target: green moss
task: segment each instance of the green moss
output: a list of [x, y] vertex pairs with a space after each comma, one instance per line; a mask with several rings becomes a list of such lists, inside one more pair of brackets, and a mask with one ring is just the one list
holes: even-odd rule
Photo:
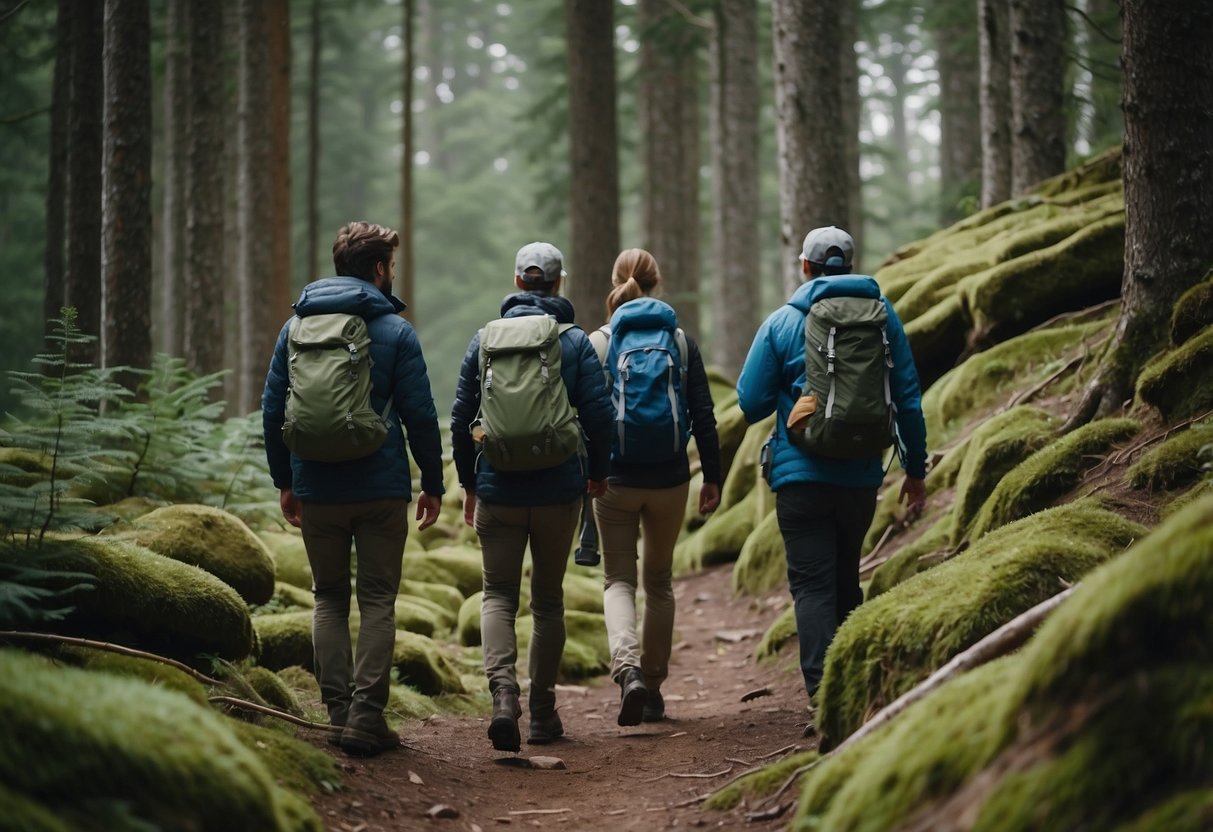
[[335, 791], [341, 789], [341, 774], [336, 760], [330, 755], [310, 744], [299, 740], [284, 731], [232, 719], [232, 728], [243, 745], [259, 757], [277, 783], [302, 794], [311, 794], [321, 791]]
[[1186, 490], [1179, 489], [1171, 494], [1160, 504], [1159, 511], [1160, 519], [1164, 520], [1181, 511], [1194, 502], [1213, 492], [1213, 478], [1208, 477]]
[[952, 545], [958, 545], [965, 537], [978, 512], [1002, 479], [1013, 469], [1034, 453], [1050, 443], [1055, 437], [1056, 424], [1047, 412], [1028, 406], [1019, 406], [998, 415], [979, 425], [972, 435], [968, 452], [957, 479], [949, 540]]
[[433, 696], [443, 693], [460, 693], [464, 690], [458, 671], [444, 653], [440, 644], [422, 635], [398, 630], [392, 660], [399, 682], [414, 688], [425, 695]]
[[[577, 681], [608, 673], [611, 664], [609, 646], [607, 642], [604, 617], [599, 614], [574, 611], [565, 611], [566, 641], [559, 668], [559, 676], [564, 681]], [[516, 620], [516, 633], [520, 665], [525, 669], [528, 661], [526, 657], [533, 633], [533, 618], [527, 614]]]
[[1213, 271], [1202, 282], [1184, 292], [1174, 307], [1170, 327], [1171, 342], [1176, 345], [1181, 345], [1208, 326], [1213, 325]]
[[820, 693], [820, 721], [823, 748], [840, 741], [862, 724], [865, 715], [900, 696], [958, 653], [1024, 611], [1060, 591], [1063, 582], [1073, 582], [1144, 534], [1145, 529], [1101, 508], [1090, 499], [1045, 511], [984, 537], [965, 552], [888, 590], [855, 610], [840, 627], [828, 653]]
[[412, 533], [408, 536], [419, 542], [426, 551], [456, 544], [460, 534], [460, 527], [463, 523], [461, 513], [458, 518], [447, 508], [437, 522], [423, 530]]
[[255, 615], [268, 614], [280, 612], [289, 612], [315, 609], [315, 600], [312, 592], [288, 583], [277, 581], [275, 585], [274, 593], [266, 604], [253, 607], [251, 612]]
[[1205, 788], [1198, 788], [1181, 792], [1152, 807], [1141, 816], [1116, 828], [1118, 832], [1205, 832], [1213, 827], [1213, 789]]
[[49, 806], [43, 806], [0, 784], [0, 823], [4, 829], [16, 832], [73, 832], [75, 826], [68, 821], [57, 816]]
[[464, 598], [482, 589], [482, 559], [479, 549], [471, 546], [444, 546], [421, 553], [405, 552], [403, 574], [411, 580], [444, 584], [456, 588]]
[[253, 619], [261, 649], [257, 660], [259, 665], [274, 671], [297, 665], [309, 668], [313, 668], [312, 611], [302, 611], [258, 616]]
[[568, 570], [565, 575], [563, 583], [563, 593], [565, 610], [576, 610], [602, 614], [603, 607], [604, 580], [600, 572], [596, 574], [579, 574]]
[[423, 598], [401, 594], [397, 598], [395, 604], [395, 619], [397, 628], [429, 637], [449, 632], [455, 625], [456, 615], [440, 606]]
[[951, 513], [945, 512], [935, 516], [917, 522], [931, 522], [930, 526], [914, 541], [901, 547], [872, 573], [866, 596], [868, 600], [873, 599], [938, 562], [938, 553], [943, 553], [951, 549], [950, 533], [952, 524]]
[[796, 769], [817, 759], [819, 755], [814, 751], [806, 751], [792, 754], [776, 763], [739, 779], [712, 794], [703, 804], [706, 809], [720, 811], [727, 811], [737, 807], [744, 801], [765, 797], [774, 793]]
[[696, 571], [710, 565], [735, 561], [749, 536], [756, 526], [757, 489], [755, 489], [727, 510], [714, 513], [706, 523], [676, 546], [673, 561], [675, 574], [681, 574]]
[[400, 592], [409, 595], [424, 598], [444, 608], [453, 614], [457, 614], [465, 598], [457, 588], [446, 584], [430, 583], [422, 581], [407, 579], [402, 579], [400, 586]]
[[1142, 456], [1128, 471], [1129, 480], [1133, 487], [1153, 492], [1188, 485], [1204, 476], [1205, 469], [1213, 460], [1213, 422], [1193, 425], [1187, 430], [1169, 438]]
[[1208, 326], [1188, 339], [1183, 345], [1164, 354], [1150, 363], [1141, 371], [1137, 381], [1137, 397], [1158, 409], [1169, 422], [1175, 422], [1209, 410], [1213, 405], [1213, 326]]
[[313, 583], [312, 572], [303, 540], [299, 533], [261, 531], [259, 536], [266, 545], [273, 561], [277, 580], [311, 591]]
[[[923, 410], [929, 435], [934, 443], [946, 443], [964, 425], [1008, 396], [1012, 391], [1025, 390], [1052, 375], [1062, 367], [1069, 353], [1084, 341], [1110, 326], [1109, 320], [1101, 319], [1093, 322], [1055, 327], [1017, 336], [974, 355], [950, 371], [929, 388], [923, 396]], [[1065, 385], [1058, 383], [1050, 392], [1064, 391]]]
[[760, 641], [755, 653], [756, 659], [761, 661], [773, 658], [780, 652], [787, 643], [797, 637], [797, 631], [794, 607], [788, 606], [772, 623]]
[[721, 491], [721, 501], [717, 511], [726, 511], [744, 499], [756, 486], [759, 476], [758, 470], [760, 450], [770, 436], [775, 425], [775, 416], [773, 415], [761, 421], [749, 426], [738, 448], [728, 474]]
[[776, 514], [772, 511], [754, 530], [746, 539], [732, 573], [732, 588], [734, 593], [759, 594], [780, 585], [786, 578], [786, 560], [784, 542], [778, 526]]
[[459, 611], [456, 631], [458, 643], [467, 646], [479, 646], [481, 642], [481, 606], [483, 602], [483, 592], [477, 592], [467, 598], [462, 605]]
[[204, 569], [230, 585], [250, 604], [262, 604], [269, 600], [274, 590], [274, 564], [264, 543], [238, 518], [220, 509], [208, 506], [183, 504], [163, 507], [140, 517], [116, 535], [122, 539], [131, 540], [162, 555]]
[[288, 804], [299, 805], [274, 780], [260, 759], [236, 738], [232, 722], [176, 692], [153, 687], [136, 680], [51, 665], [45, 660], [10, 650], [0, 651], [0, 722], [6, 726], [0, 741], [0, 779], [8, 788], [90, 828], [134, 828], [133, 824], [117, 826], [105, 820], [121, 817], [155, 828], [321, 830], [320, 822], [310, 811], [294, 818]]
[[200, 705], [208, 705], [208, 694], [206, 688], [192, 676], [176, 668], [161, 662], [124, 655], [106, 650], [68, 646], [63, 646], [54, 651], [53, 656], [72, 665], [93, 671], [139, 679], [151, 685], [182, 693]]
[[970, 536], [974, 541], [994, 529], [1044, 508], [1078, 485], [1083, 473], [1116, 444], [1125, 440], [1137, 432], [1139, 425], [1132, 419], [1106, 419], [1087, 424], [1037, 451], [1009, 472], [997, 485], [978, 513], [970, 529]]
[[968, 309], [963, 305], [959, 294], [954, 294], [934, 306], [928, 311], [905, 325], [905, 333], [917, 366], [922, 384], [928, 386], [950, 369], [966, 348], [971, 319]]
[[[61, 633], [137, 647], [184, 661], [194, 661], [201, 653], [235, 661], [248, 656], [253, 646], [252, 626], [246, 604], [229, 585], [203, 570], [162, 556], [129, 542], [103, 537], [48, 541], [43, 548], [51, 554], [50, 566], [84, 573], [92, 576], [96, 588], [75, 593], [70, 599], [75, 608], [54, 626]], [[19, 553], [0, 548], [0, 558], [20, 557]], [[59, 585], [51, 579], [46, 585]]]
[[745, 420], [744, 415], [737, 403], [736, 392], [732, 392], [731, 400], [722, 405], [719, 401], [716, 408], [717, 432], [721, 458], [721, 476], [727, 479], [738, 449], [746, 434], [749, 427]]
[[[896, 522], [904, 522], [906, 515], [905, 505], [897, 502], [904, 479], [896, 476], [880, 492], [873, 520], [866, 534], [862, 548], [862, 554], [866, 555], [872, 551], [884, 535], [889, 526]], [[969, 439], [966, 437], [948, 450], [928, 469], [926, 484], [928, 500], [937, 493], [951, 488], [955, 483], [967, 452]]]
[[292, 690], [283, 679], [274, 672], [262, 666], [250, 666], [242, 670], [244, 678], [265, 703], [271, 706], [298, 716], [303, 716], [302, 709]]

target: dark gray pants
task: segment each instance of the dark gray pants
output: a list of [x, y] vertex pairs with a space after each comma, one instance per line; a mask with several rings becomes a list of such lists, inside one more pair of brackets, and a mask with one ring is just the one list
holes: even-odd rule
[[781, 488], [776, 495], [776, 514], [786, 553], [789, 588], [794, 601], [801, 665], [806, 691], [813, 697], [822, 678], [825, 654], [839, 625], [862, 601], [858, 570], [862, 542], [874, 514], [877, 492], [876, 488], [850, 488], [820, 483], [795, 483]]

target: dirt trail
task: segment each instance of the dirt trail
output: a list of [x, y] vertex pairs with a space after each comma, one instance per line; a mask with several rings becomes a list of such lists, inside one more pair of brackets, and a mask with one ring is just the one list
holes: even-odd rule
[[[626, 729], [615, 725], [619, 689], [604, 676], [586, 688], [561, 688], [557, 697], [567, 736], [550, 746], [524, 746], [519, 756], [494, 751], [486, 738], [487, 718], [444, 716], [406, 725], [401, 735], [407, 748], [364, 761], [335, 752], [345, 771], [347, 790], [317, 798], [315, 804], [328, 829], [337, 832], [426, 829], [485, 830], [506, 828], [635, 831], [691, 827], [736, 829], [756, 827], [744, 815], [757, 807], [741, 807], [728, 813], [704, 811], [693, 799], [720, 787], [745, 770], [813, 745], [801, 735], [807, 720], [806, 699], [794, 658], [758, 666], [753, 655], [762, 633], [790, 601], [785, 587], [756, 599], [731, 597], [729, 566], [675, 581], [678, 613], [670, 677], [664, 686], [668, 720]], [[533, 756], [559, 757], [566, 770], [536, 770], [522, 761]], [[456, 817], [433, 820], [428, 813], [437, 804], [453, 808]], [[771, 693], [742, 703], [743, 694], [766, 687]], [[783, 828], [788, 817], [758, 827]], [[318, 733], [309, 739], [330, 752]], [[526, 738], [525, 714], [520, 728]]]

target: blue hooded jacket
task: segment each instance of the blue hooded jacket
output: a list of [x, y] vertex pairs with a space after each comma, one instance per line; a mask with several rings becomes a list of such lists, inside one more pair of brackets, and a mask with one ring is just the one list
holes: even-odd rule
[[444, 494], [440, 435], [426, 365], [413, 327], [397, 314], [406, 307], [398, 298], [385, 296], [376, 286], [359, 278], [342, 276], [320, 280], [305, 286], [299, 300], [293, 305], [298, 317], [334, 313], [357, 314], [366, 320], [371, 343], [371, 407], [382, 414], [390, 395], [393, 401], [389, 432], [381, 449], [366, 458], [337, 463], [300, 460], [291, 454], [281, 439], [289, 380], [287, 343], [290, 320], [281, 328], [267, 375], [262, 402], [263, 429], [270, 472], [276, 488], [291, 487], [301, 502], [340, 503], [396, 498], [411, 500], [411, 476], [405, 438], [421, 472], [421, 489], [431, 496]]
[[760, 327], [743, 366], [738, 383], [739, 404], [748, 423], [759, 422], [773, 412], [777, 413], [775, 434], [771, 442], [771, 487], [774, 491], [790, 483], [817, 482], [847, 487], [866, 488], [879, 487], [884, 477], [883, 460], [878, 456], [865, 459], [834, 459], [811, 454], [790, 443], [786, 431], [786, 421], [805, 381], [804, 336], [805, 318], [812, 303], [821, 298], [844, 296], [882, 299], [888, 312], [887, 332], [894, 365], [890, 374], [891, 393], [897, 409], [896, 420], [903, 466], [910, 477], [925, 478], [926, 432], [921, 406], [921, 392], [916, 368], [901, 321], [873, 278], [859, 275], [817, 277], [800, 286], [787, 303], [772, 313]]
[[[573, 502], [585, 494], [587, 479], [602, 480], [607, 478], [612, 435], [613, 415], [601, 365], [590, 339], [580, 328], [572, 327], [561, 335], [561, 375], [572, 405], [576, 410], [586, 442], [588, 471], [575, 453], [561, 466], [535, 471], [496, 471], [482, 455], [478, 455], [468, 427], [478, 416], [480, 405], [479, 355], [480, 333], [473, 336], [463, 360], [452, 409], [451, 424], [452, 449], [461, 486], [477, 495], [477, 499], [490, 504], [537, 506]], [[566, 298], [530, 292], [518, 292], [505, 297], [500, 314], [504, 318], [528, 315], [552, 315], [561, 325], [574, 322], [574, 308]]]

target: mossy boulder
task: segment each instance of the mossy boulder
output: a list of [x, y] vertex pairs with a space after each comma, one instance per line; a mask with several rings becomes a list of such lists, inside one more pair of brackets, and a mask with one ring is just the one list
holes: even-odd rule
[[720, 811], [727, 811], [735, 808], [745, 801], [751, 801], [771, 795], [783, 786], [789, 776], [800, 767], [818, 759], [819, 755], [816, 751], [802, 751], [789, 755], [778, 762], [734, 780], [723, 788], [713, 793], [703, 804], [705, 809]]
[[917, 366], [922, 385], [930, 385], [950, 369], [966, 349], [971, 322], [968, 310], [962, 303], [960, 295], [955, 294], [935, 305], [926, 313], [905, 324], [905, 333]]
[[1184, 292], [1174, 307], [1170, 327], [1171, 342], [1175, 345], [1181, 345], [1213, 323], [1213, 271], [1202, 282]]
[[208, 705], [208, 692], [201, 682], [186, 672], [163, 662], [120, 654], [109, 650], [70, 646], [62, 646], [49, 653], [57, 660], [78, 667], [92, 671], [139, 679], [151, 685], [179, 692], [200, 705]]
[[786, 581], [787, 563], [783, 539], [779, 529], [776, 513], [772, 510], [746, 539], [732, 573], [732, 588], [734, 593], [760, 594], [777, 586]]
[[299, 533], [262, 531], [259, 535], [267, 547], [274, 565], [275, 574], [278, 581], [291, 584], [310, 591], [313, 584], [312, 572], [302, 537]]
[[257, 660], [259, 665], [274, 671], [297, 665], [308, 669], [313, 668], [312, 611], [300, 611], [256, 616], [253, 620], [260, 646], [260, 652]]
[[1128, 474], [1131, 485], [1137, 489], [1145, 489], [1153, 492], [1171, 489], [1187, 485], [1201, 478], [1213, 463], [1213, 422], [1206, 421], [1192, 426], [1187, 430], [1169, 438], [1146, 453], [1130, 467]]
[[278, 674], [262, 666], [251, 666], [243, 669], [242, 674], [250, 686], [266, 704], [297, 716], [302, 716], [302, 710], [299, 703], [291, 689]]
[[726, 511], [748, 496], [759, 483], [759, 456], [761, 448], [770, 436], [774, 425], [775, 416], [773, 415], [763, 420], [749, 426], [738, 448], [728, 475], [722, 487], [720, 505], [717, 511]]
[[1139, 399], [1157, 408], [1168, 422], [1175, 422], [1213, 409], [1213, 326], [1207, 326], [1178, 347], [1165, 353], [1147, 365], [1138, 376], [1136, 393]]
[[420, 553], [405, 551], [403, 573], [407, 579], [431, 583], [445, 584], [457, 589], [464, 598], [481, 590], [483, 581], [482, 560], [479, 549], [469, 545], [461, 546], [443, 546]]
[[[559, 668], [559, 675], [562, 680], [573, 681], [582, 680], [609, 672], [611, 663], [604, 618], [601, 614], [567, 610], [565, 614], [566, 641]], [[519, 663], [522, 668], [527, 667], [527, 654], [533, 633], [533, 618], [529, 615], [517, 618], [516, 629]]]
[[757, 646], [755, 655], [758, 660], [768, 660], [773, 658], [791, 641], [796, 638], [798, 633], [796, 623], [794, 606], [788, 606], [771, 624]]
[[250, 604], [264, 604], [273, 594], [275, 572], [274, 563], [266, 546], [239, 518], [220, 509], [202, 505], [183, 504], [166, 506], [149, 513], [124, 526], [117, 536], [137, 543], [160, 554], [206, 570], [230, 585]]
[[439, 644], [423, 635], [397, 630], [392, 662], [401, 684], [407, 685], [428, 696], [433, 696], [444, 693], [461, 693], [465, 690], [456, 666], [447, 658]]
[[477, 592], [467, 598], [459, 610], [457, 627], [456, 631], [458, 643], [467, 646], [479, 646], [481, 642], [481, 608], [483, 601], [483, 592]]
[[279, 786], [260, 758], [237, 738], [229, 720], [177, 692], [152, 686], [140, 681], [49, 664], [48, 660], [11, 650], [0, 651], [0, 720], [6, 727], [0, 746], [0, 782], [63, 821], [66, 828], [113, 828], [321, 830], [321, 823], [305, 802]]
[[[49, 569], [67, 570], [87, 576], [94, 588], [74, 592], [67, 601], [74, 607], [51, 626], [60, 633], [136, 647], [187, 662], [197, 662], [202, 655], [214, 655], [234, 662], [248, 656], [253, 648], [253, 630], [247, 606], [232, 587], [201, 569], [163, 556], [128, 541], [102, 537], [69, 540], [47, 540], [44, 545]], [[48, 578], [34, 583], [50, 588], [76, 584], [76, 579]], [[0, 559], [22, 561], [23, 550], [0, 547]]]
[[283, 612], [298, 611], [315, 609], [315, 599], [312, 592], [289, 583], [276, 581], [274, 592], [267, 604], [252, 607], [252, 615], [262, 615]]
[[[869, 554], [881, 540], [891, 525], [906, 523], [908, 515], [904, 504], [898, 502], [904, 478], [894, 477], [879, 493], [873, 520], [866, 534], [861, 551], [863, 555]], [[929, 466], [925, 482], [929, 506], [933, 496], [954, 486], [968, 449], [969, 438], [967, 436], [948, 449]], [[927, 512], [920, 516], [915, 523], [934, 522], [929, 507]]]
[[1145, 534], [1145, 529], [1086, 500], [1047, 510], [986, 536], [967, 551], [892, 588], [856, 609], [840, 627], [827, 655], [820, 695], [820, 727], [823, 749], [835, 745], [861, 725], [866, 715], [892, 701], [950, 659], [1023, 611], [1048, 598]]
[[722, 478], [726, 478], [730, 472], [738, 450], [749, 428], [743, 413], [737, 403], [736, 393], [734, 390], [726, 406], [717, 403], [716, 412], [718, 441], [720, 448]]
[[397, 628], [429, 637], [451, 630], [456, 624], [456, 615], [445, 608], [427, 599], [408, 595], [398, 595], [395, 605], [395, 619]]
[[1045, 508], [1077, 486], [1083, 474], [1114, 446], [1135, 434], [1140, 426], [1134, 419], [1102, 419], [1090, 423], [1056, 440], [1037, 451], [1010, 471], [996, 486], [979, 511], [970, 528], [970, 538], [975, 540], [992, 530]]
[[400, 584], [400, 593], [424, 598], [457, 615], [465, 597], [456, 587], [446, 584], [431, 583], [404, 578]]
[[952, 515], [950, 510], [919, 521], [931, 523], [916, 539], [902, 546], [872, 572], [866, 595], [868, 600], [876, 598], [895, 586], [946, 559], [954, 548], [951, 543]]
[[729, 509], [715, 512], [704, 525], [686, 538], [676, 546], [673, 560], [675, 574], [681, 574], [699, 570], [706, 566], [735, 561], [749, 536], [757, 525], [756, 509], [758, 493], [755, 488]]
[[[250, 750], [257, 755], [278, 784], [286, 787], [297, 795], [313, 794], [323, 790], [332, 791], [339, 790], [342, 784], [338, 761], [334, 757], [309, 743], [300, 740], [278, 727], [278, 723], [258, 724], [232, 720], [232, 728], [238, 739]], [[301, 801], [306, 809], [307, 802]]]

